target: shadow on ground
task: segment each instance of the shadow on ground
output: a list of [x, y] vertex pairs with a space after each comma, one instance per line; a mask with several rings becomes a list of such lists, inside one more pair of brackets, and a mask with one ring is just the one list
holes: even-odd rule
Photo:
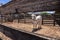
[[20, 31], [15, 30], [2, 25], [0, 25], [0, 32], [1, 32], [7, 36], [8, 37], [14, 40], [49, 40], [47, 39], [41, 38], [36, 36], [25, 33], [24, 33]]
[[0, 40], [2, 40], [1, 37]]

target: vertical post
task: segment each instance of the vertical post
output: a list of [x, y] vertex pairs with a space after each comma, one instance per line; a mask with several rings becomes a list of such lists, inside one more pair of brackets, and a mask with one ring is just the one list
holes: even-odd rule
[[12, 12], [11, 14], [13, 22], [14, 21], [14, 17]]
[[1, 25], [2, 23], [2, 13], [1, 15]]
[[5, 21], [5, 14], [4, 16], [4, 23]]
[[55, 18], [56, 22], [60, 27], [60, 10], [55, 12]]
[[25, 14], [23, 14], [24, 16], [24, 23], [26, 23], [26, 19]]
[[42, 17], [42, 26], [43, 24], [43, 15]]
[[53, 15], [54, 19], [53, 24], [55, 27], [55, 15]]
[[10, 12], [9, 17], [10, 19], [11, 17], [11, 22], [13, 22], [12, 15]]
[[53, 24], [55, 27], [55, 17], [54, 20]]
[[4, 15], [4, 19], [6, 23], [6, 15]]
[[18, 15], [18, 24], [19, 22], [19, 13]]

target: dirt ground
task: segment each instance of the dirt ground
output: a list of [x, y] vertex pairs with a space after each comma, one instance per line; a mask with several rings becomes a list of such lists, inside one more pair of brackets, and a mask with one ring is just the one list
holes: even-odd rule
[[[57, 26], [49, 25], [42, 25], [42, 27], [41, 25], [42, 29], [35, 32], [34, 33], [40, 34], [51, 37], [56, 38], [60, 38], [60, 28], [57, 24]], [[25, 23], [19, 23], [15, 22], [11, 23], [10, 22], [6, 23], [2, 23], [2, 25], [4, 25], [14, 29], [21, 30], [19, 29], [24, 30], [30, 32], [32, 32], [33, 28], [33, 24]], [[1, 37], [1, 33], [3, 35], [1, 32], [0, 35]], [[6, 38], [7, 38], [7, 37], [6, 36]], [[9, 39], [9, 38], [8, 37], [8, 39]]]
[[3, 40], [12, 40], [12, 39], [6, 36], [1, 32], [0, 33], [0, 38]]

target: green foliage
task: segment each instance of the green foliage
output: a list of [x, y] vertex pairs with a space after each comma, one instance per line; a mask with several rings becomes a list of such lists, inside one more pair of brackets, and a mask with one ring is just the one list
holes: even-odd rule
[[41, 15], [52, 15], [46, 12], [41, 12]]

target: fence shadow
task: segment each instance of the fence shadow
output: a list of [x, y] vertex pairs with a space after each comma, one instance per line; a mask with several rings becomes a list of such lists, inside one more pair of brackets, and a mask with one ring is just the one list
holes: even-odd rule
[[[14, 40], [41, 40], [39, 39], [44, 40], [48, 40], [43, 38], [42, 38], [32, 35], [25, 33], [24, 33], [20, 31], [15, 30], [2, 25], [0, 25], [1, 28], [4, 28], [0, 30], [0, 31], [8, 37], [9, 37]], [[1, 31], [2, 30], [4, 31]]]

